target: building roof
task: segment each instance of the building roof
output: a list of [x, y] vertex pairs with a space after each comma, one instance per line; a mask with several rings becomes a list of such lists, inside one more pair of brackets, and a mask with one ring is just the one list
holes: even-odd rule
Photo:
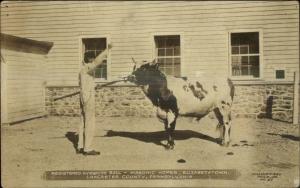
[[54, 43], [53, 42], [41, 41], [34, 40], [20, 37], [15, 36], [2, 33], [1, 34], [1, 48], [10, 50], [22, 52], [27, 53], [44, 54], [48, 54]]

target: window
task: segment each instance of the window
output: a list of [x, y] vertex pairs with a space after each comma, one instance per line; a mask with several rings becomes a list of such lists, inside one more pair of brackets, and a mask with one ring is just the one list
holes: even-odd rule
[[[83, 47], [83, 60], [90, 63], [94, 61], [94, 60], [101, 52], [105, 50], [107, 46], [107, 42], [106, 38], [84, 38], [82, 39]], [[107, 79], [107, 59], [105, 59], [102, 64], [95, 69], [94, 73], [94, 77], [96, 78]]]
[[256, 78], [260, 77], [260, 55], [259, 36], [259, 32], [244, 32], [242, 33], [232, 33], [230, 34], [231, 44], [231, 51], [230, 55], [231, 61], [231, 70], [232, 76], [248, 76]]
[[285, 79], [285, 70], [277, 70], [276, 69], [275, 74], [276, 79]]
[[164, 36], [156, 36], [154, 37], [155, 43], [155, 52], [157, 61], [159, 64], [160, 70], [164, 72], [165, 74], [170, 75], [176, 76], [180, 76], [180, 68], [181, 58], [180, 53], [181, 55], [180, 42], [180, 36], [178, 35], [168, 35]]

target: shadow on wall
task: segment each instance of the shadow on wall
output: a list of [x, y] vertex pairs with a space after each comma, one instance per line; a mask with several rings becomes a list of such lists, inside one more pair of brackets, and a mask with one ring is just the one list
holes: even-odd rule
[[273, 100], [273, 96], [269, 96], [267, 99], [266, 106], [266, 118], [272, 119], [272, 114]]

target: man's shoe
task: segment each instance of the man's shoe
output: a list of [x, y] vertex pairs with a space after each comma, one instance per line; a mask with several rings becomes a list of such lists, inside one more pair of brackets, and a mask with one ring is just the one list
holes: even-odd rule
[[83, 154], [84, 152], [83, 148], [77, 148], [76, 150], [76, 154]]
[[84, 152], [83, 151], [83, 155], [100, 155], [100, 152], [93, 150], [92, 151]]

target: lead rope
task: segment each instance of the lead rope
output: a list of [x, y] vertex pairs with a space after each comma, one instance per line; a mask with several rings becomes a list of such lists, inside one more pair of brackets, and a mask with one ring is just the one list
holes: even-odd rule
[[[120, 80], [117, 80], [106, 83], [101, 85], [98, 85], [94, 88], [97, 89], [101, 89], [103, 87], [111, 85], [115, 83], [121, 82], [123, 81], [127, 81], [127, 77], [124, 78]], [[55, 101], [69, 97], [74, 96], [80, 94], [80, 91], [79, 91], [69, 94], [59, 97], [53, 99], [53, 101]]]

